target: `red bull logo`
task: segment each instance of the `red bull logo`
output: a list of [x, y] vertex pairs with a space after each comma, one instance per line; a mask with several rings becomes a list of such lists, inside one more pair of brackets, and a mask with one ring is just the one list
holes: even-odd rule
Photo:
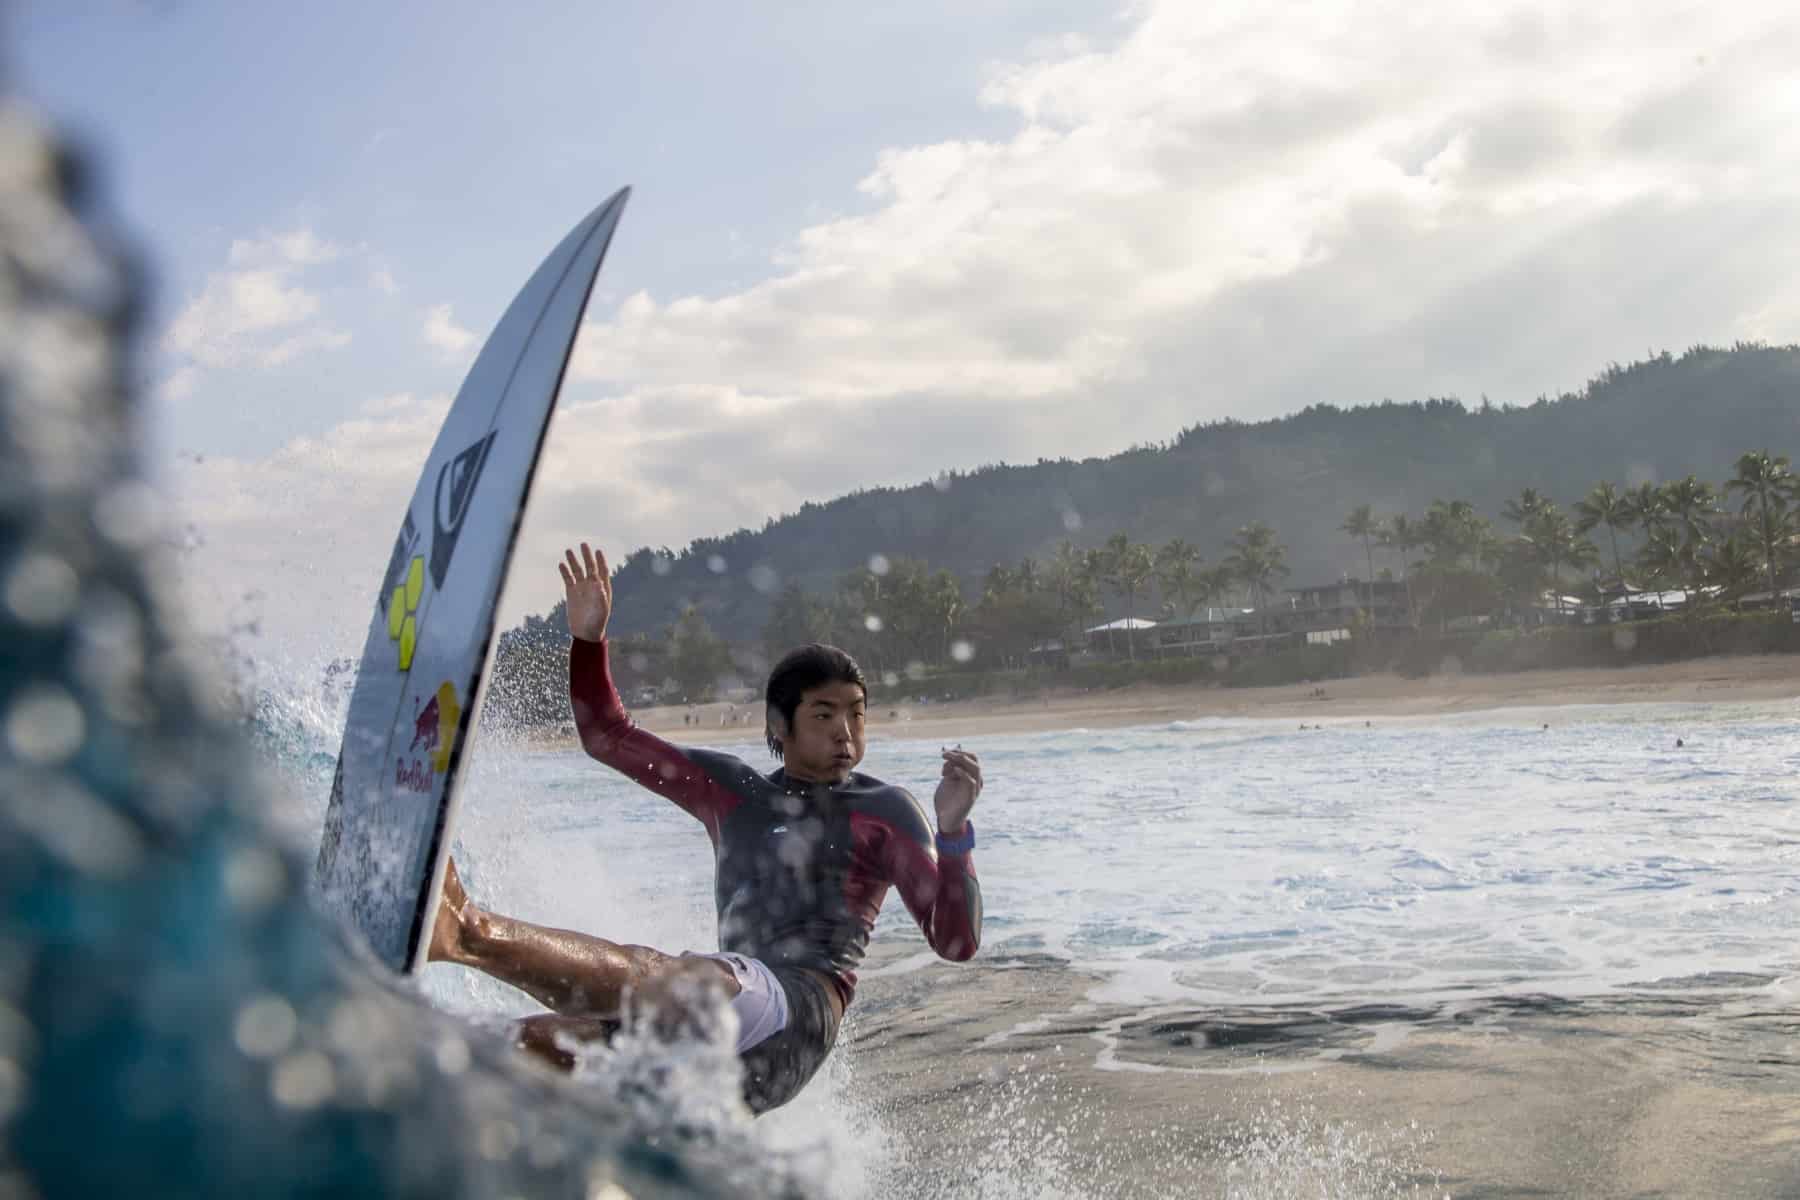
[[413, 719], [411, 739], [406, 755], [395, 761], [395, 786], [399, 790], [426, 794], [432, 790], [437, 775], [446, 770], [459, 728], [462, 712], [454, 686], [446, 680], [427, 701], [417, 709]]
[[434, 755], [440, 744], [440, 704], [436, 694], [420, 709], [414, 721], [414, 730], [410, 749], [410, 753], [417, 754], [422, 751]]

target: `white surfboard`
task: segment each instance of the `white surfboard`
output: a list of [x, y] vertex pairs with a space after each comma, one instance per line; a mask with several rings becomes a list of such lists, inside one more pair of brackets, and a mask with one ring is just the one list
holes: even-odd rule
[[379, 958], [400, 973], [422, 966], [454, 823], [459, 775], [479, 709], [498, 603], [548, 425], [591, 289], [628, 196], [624, 188], [578, 224], [541, 264], [507, 310], [470, 369], [440, 431], [401, 524], [381, 587], [352, 697], [315, 875], [321, 901], [359, 931]]

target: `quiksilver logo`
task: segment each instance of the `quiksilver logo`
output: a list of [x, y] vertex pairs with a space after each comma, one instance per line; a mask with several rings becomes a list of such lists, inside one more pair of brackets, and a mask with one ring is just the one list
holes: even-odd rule
[[488, 434], [459, 453], [441, 468], [436, 483], [433, 514], [434, 534], [430, 560], [430, 570], [436, 588], [442, 589], [457, 543], [496, 432]]

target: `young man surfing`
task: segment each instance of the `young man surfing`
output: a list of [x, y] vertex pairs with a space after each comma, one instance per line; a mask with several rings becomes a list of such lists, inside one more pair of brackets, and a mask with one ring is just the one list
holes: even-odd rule
[[622, 1024], [650, 1016], [665, 1034], [695, 1023], [694, 1005], [716, 996], [736, 1013], [746, 1103], [757, 1114], [782, 1105], [798, 1093], [823, 1063], [854, 993], [855, 975], [886, 893], [894, 886], [938, 955], [959, 962], [975, 955], [981, 934], [981, 899], [972, 859], [975, 832], [968, 818], [983, 783], [975, 754], [947, 749], [934, 799], [939, 831], [935, 837], [910, 793], [854, 771], [865, 753], [866, 686], [853, 658], [832, 646], [812, 645], [794, 650], [773, 668], [766, 690], [766, 739], [783, 766], [766, 776], [727, 753], [674, 746], [631, 722], [610, 676], [605, 635], [613, 600], [606, 562], [585, 543], [558, 565], [566, 590], [572, 707], [583, 746], [591, 756], [674, 802], [703, 823], [715, 850], [719, 953], [679, 955], [536, 925], [479, 909], [469, 901], [451, 863], [430, 949], [430, 959], [471, 966], [525, 991], [552, 1011], [519, 1022], [519, 1044], [566, 1068], [573, 1062], [568, 1043], [606, 1038]]

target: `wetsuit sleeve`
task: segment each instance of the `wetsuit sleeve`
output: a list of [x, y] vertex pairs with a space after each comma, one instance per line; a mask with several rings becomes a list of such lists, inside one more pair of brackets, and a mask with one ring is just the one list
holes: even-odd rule
[[737, 797], [696, 762], [684, 750], [637, 726], [629, 717], [610, 674], [606, 641], [592, 642], [577, 638], [572, 641], [569, 665], [571, 707], [583, 747], [589, 755], [670, 800], [703, 822], [717, 841], [720, 820], [737, 804]]
[[923, 812], [911, 796], [903, 792], [906, 812], [890, 826], [882, 845], [883, 867], [935, 953], [950, 961], [965, 961], [973, 957], [979, 947], [982, 919], [981, 895], [971, 853], [939, 856]]

